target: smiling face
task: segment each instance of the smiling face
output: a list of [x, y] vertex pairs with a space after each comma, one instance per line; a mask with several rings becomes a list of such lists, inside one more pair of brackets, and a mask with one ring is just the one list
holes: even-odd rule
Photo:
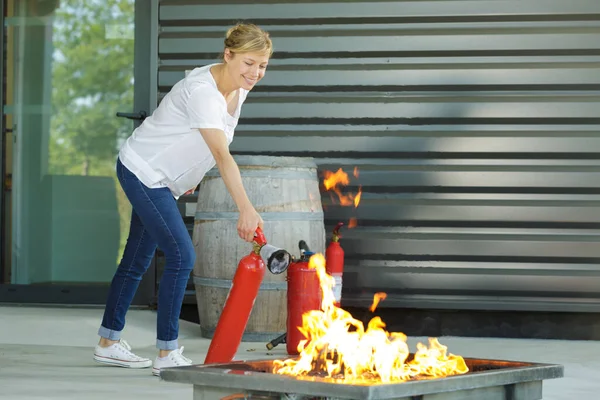
[[229, 49], [225, 49], [224, 54], [224, 58], [226, 65], [227, 74], [234, 85], [249, 91], [264, 77], [269, 59], [269, 54], [257, 52], [235, 53], [231, 52]]

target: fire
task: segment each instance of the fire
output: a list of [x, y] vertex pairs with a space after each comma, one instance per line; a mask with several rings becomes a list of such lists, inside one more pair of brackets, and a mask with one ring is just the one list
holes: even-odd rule
[[359, 191], [355, 197], [354, 198], [354, 204], [355, 208], [358, 207], [358, 206], [360, 202], [362, 192], [360, 188]]
[[340, 168], [335, 173], [330, 171], [324, 171], [324, 177], [323, 184], [326, 190], [336, 193], [342, 206], [352, 206], [357, 207], [359, 203], [362, 190], [359, 186], [358, 194], [343, 194], [341, 190], [340, 186], [347, 186], [350, 182], [348, 175]]
[[[350, 193], [346, 194], [342, 193], [341, 187], [349, 185], [350, 181], [348, 174], [340, 168], [336, 172], [328, 171], [324, 171], [324, 177], [323, 184], [326, 190], [334, 192], [337, 196], [339, 200], [339, 204], [342, 206], [353, 206], [357, 208], [361, 200], [362, 192], [362, 186], [359, 186], [357, 194]], [[349, 229], [357, 226], [356, 218], [352, 217], [348, 224]], [[359, 171], [357, 167], [354, 167], [353, 175], [357, 179], [359, 175]]]
[[[298, 346], [299, 353], [298, 359], [274, 360], [273, 373], [295, 376], [316, 376], [328, 379], [338, 383], [371, 384], [398, 382], [420, 379], [437, 378], [466, 373], [468, 369], [462, 357], [447, 353], [447, 347], [442, 345], [434, 338], [429, 338], [429, 348], [419, 342], [413, 358], [409, 358], [410, 352], [406, 342], [407, 336], [400, 332], [388, 332], [384, 329], [386, 325], [379, 317], [372, 318], [365, 330], [362, 322], [353, 318], [351, 314], [336, 306], [333, 292], [334, 278], [325, 272], [325, 260], [322, 254], [315, 254], [309, 261], [309, 268], [315, 268], [320, 282], [322, 295], [321, 310], [309, 311], [303, 315], [303, 326], [298, 328], [306, 338]], [[386, 293], [376, 293], [371, 309], [374, 310], [379, 301], [385, 299]]]
[[382, 292], [379, 292], [374, 295], [374, 299], [372, 304], [369, 309], [372, 312], [374, 312], [377, 306], [381, 300], [385, 300], [387, 298], [387, 294]]

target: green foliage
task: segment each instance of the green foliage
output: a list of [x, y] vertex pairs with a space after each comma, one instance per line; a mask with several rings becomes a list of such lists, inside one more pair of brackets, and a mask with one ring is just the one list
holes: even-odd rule
[[117, 111], [130, 111], [133, 106], [133, 84], [134, 44], [132, 28], [130, 37], [111, 37], [110, 33], [117, 27], [133, 27], [134, 17], [134, 0], [63, 0], [55, 13], [53, 26], [52, 111], [50, 142], [50, 174], [114, 175], [114, 165], [120, 141], [131, 133], [132, 122], [115, 116]]
[[[49, 146], [49, 174], [115, 176], [115, 164], [120, 142], [129, 136], [133, 127], [132, 122], [115, 116], [118, 111], [132, 111], [134, 87], [133, 83], [134, 55], [133, 25], [134, 21], [134, 0], [62, 0], [54, 15], [52, 42], [54, 46], [52, 72], [52, 113]], [[121, 232], [119, 258], [124, 248], [128, 232], [131, 206], [115, 178]], [[129, 37], [120, 37], [112, 33], [119, 27], [128, 29]]]

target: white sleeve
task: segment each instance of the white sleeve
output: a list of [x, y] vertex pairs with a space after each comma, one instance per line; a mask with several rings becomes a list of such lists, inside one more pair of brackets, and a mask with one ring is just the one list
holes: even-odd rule
[[208, 128], [225, 130], [226, 120], [225, 122], [226, 105], [224, 99], [220, 98], [220, 94], [212, 88], [205, 86], [197, 86], [191, 93], [188, 101], [187, 108], [190, 124], [190, 128]]

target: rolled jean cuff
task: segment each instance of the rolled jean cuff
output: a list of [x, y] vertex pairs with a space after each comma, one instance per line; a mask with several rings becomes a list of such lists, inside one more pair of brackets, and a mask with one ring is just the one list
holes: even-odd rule
[[110, 330], [110, 329], [103, 327], [105, 326], [100, 326], [99, 330], [98, 331], [98, 335], [109, 340], [116, 341], [116, 340], [120, 340], [121, 335], [121, 331]]
[[168, 341], [160, 340], [157, 339], [156, 343], [156, 347], [160, 350], [174, 350], [178, 349], [178, 341], [177, 339]]

